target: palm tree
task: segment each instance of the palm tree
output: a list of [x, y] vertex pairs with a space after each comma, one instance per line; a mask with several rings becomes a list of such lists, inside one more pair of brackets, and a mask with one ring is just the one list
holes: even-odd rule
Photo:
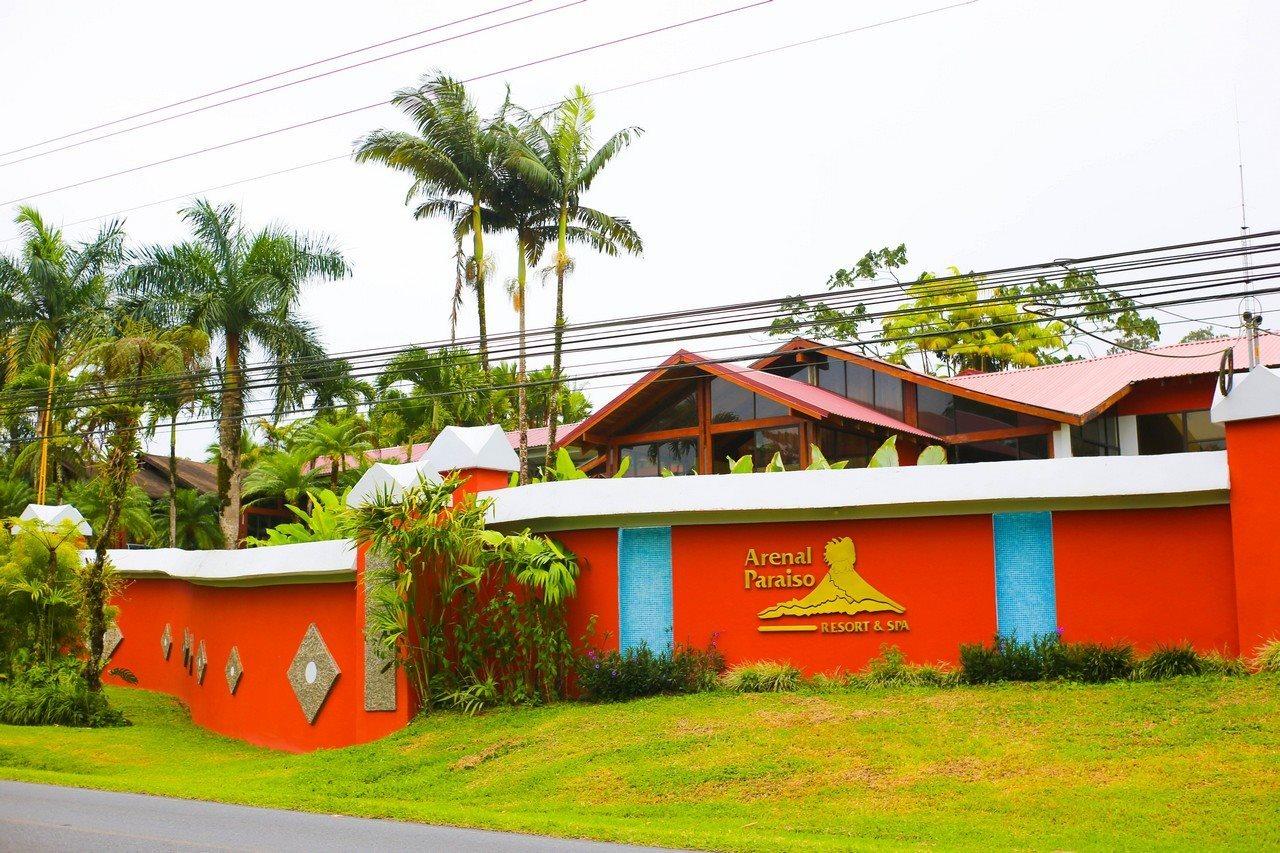
[[90, 655], [84, 667], [89, 689], [99, 691], [103, 649], [103, 633], [106, 628], [105, 608], [109, 591], [107, 585], [106, 553], [125, 509], [132, 478], [137, 469], [137, 457], [141, 449], [138, 434], [144, 409], [144, 382], [177, 374], [184, 366], [183, 348], [186, 341], [203, 333], [186, 327], [161, 331], [143, 321], [126, 317], [109, 339], [92, 346], [88, 359], [95, 365], [101, 402], [95, 409], [97, 420], [109, 430], [106, 442], [105, 481], [106, 512], [101, 525], [95, 528], [94, 558], [87, 568], [84, 579], [84, 595], [89, 618]]
[[297, 359], [300, 354], [313, 354], [317, 345], [314, 329], [296, 314], [303, 285], [313, 279], [339, 280], [351, 272], [341, 253], [324, 238], [292, 233], [274, 224], [254, 233], [246, 229], [234, 204], [215, 207], [206, 200], [198, 200], [181, 214], [192, 231], [193, 240], [173, 247], [158, 247], [147, 250], [132, 272], [137, 294], [160, 301], [176, 319], [204, 331], [222, 344], [217, 405], [219, 427], [218, 485], [222, 527], [226, 546], [234, 549], [238, 540], [241, 506], [241, 443], [246, 392], [243, 370], [246, 351], [256, 347], [276, 363]]
[[[513, 173], [505, 172], [500, 191], [494, 201], [492, 220], [497, 229], [513, 231], [516, 238], [517, 275], [508, 288], [518, 319], [518, 349], [516, 383], [517, 391], [517, 415], [519, 469], [519, 484], [528, 483], [528, 415], [526, 330], [527, 326], [527, 280], [529, 266], [536, 266], [547, 244], [548, 236], [546, 224], [554, 215], [549, 199]], [[466, 228], [468, 223], [460, 221], [457, 227]]]
[[311, 461], [300, 451], [276, 451], [262, 456], [249, 472], [244, 482], [244, 498], [251, 503], [261, 500], [280, 499], [289, 504], [297, 504], [308, 491], [316, 487], [319, 472], [310, 466]]
[[170, 539], [170, 547], [203, 550], [223, 548], [223, 539], [219, 521], [219, 509], [216, 495], [202, 493], [193, 489], [184, 488], [178, 490], [175, 499], [178, 521], [176, 538]]
[[300, 431], [296, 440], [295, 449], [305, 461], [312, 462], [322, 457], [328, 459], [331, 490], [338, 491], [341, 477], [346, 473], [348, 457], [354, 458], [359, 466], [365, 452], [373, 449], [368, 428], [359, 417], [349, 416], [337, 420], [315, 419]]
[[[556, 297], [552, 373], [552, 399], [558, 398], [562, 391], [562, 351], [565, 326], [564, 293], [565, 280], [573, 265], [568, 252], [568, 242], [585, 243], [611, 257], [625, 251], [636, 256], [643, 251], [642, 240], [627, 219], [611, 216], [580, 204], [582, 197], [609, 162], [643, 132], [639, 127], [629, 127], [617, 132], [597, 149], [593, 151], [591, 124], [595, 117], [595, 109], [589, 94], [579, 86], [547, 116], [536, 118], [525, 116], [521, 132], [512, 139], [511, 167], [524, 179], [552, 200], [554, 208]], [[558, 404], [548, 407], [546, 461], [549, 466], [556, 437]]]
[[[496, 413], [499, 421], [504, 413], [501, 402], [493, 399], [486, 392], [486, 377], [475, 355], [462, 349], [446, 348], [435, 350], [413, 348], [397, 354], [387, 364], [374, 383], [377, 400], [370, 415], [380, 420], [393, 413], [397, 416], [402, 434], [415, 440], [430, 440], [446, 425], [467, 426], [482, 425], [491, 421]], [[503, 365], [491, 367], [491, 375], [496, 376]]]
[[43, 504], [47, 495], [49, 440], [55, 434], [56, 388], [59, 377], [66, 378], [83, 357], [88, 347], [108, 326], [107, 302], [111, 291], [111, 278], [123, 256], [123, 229], [116, 220], [104, 226], [95, 239], [77, 246], [67, 245], [60, 229], [50, 227], [34, 208], [22, 206], [15, 220], [23, 243], [17, 257], [0, 256], [0, 287], [6, 315], [0, 357], [4, 364], [6, 385], [24, 371], [43, 386], [37, 429], [40, 457], [35, 469], [36, 501]]
[[377, 162], [410, 175], [413, 180], [405, 200], [421, 199], [414, 211], [415, 218], [442, 216], [452, 220], [466, 216], [472, 241], [472, 257], [466, 273], [476, 293], [480, 362], [486, 372], [489, 366], [485, 287], [488, 270], [484, 244], [486, 226], [484, 208], [493, 204], [498, 188], [497, 171], [505, 149], [499, 128], [500, 118], [486, 123], [481, 117], [462, 83], [441, 73], [426, 76], [418, 88], [398, 91], [391, 102], [416, 124], [417, 134], [388, 130], [375, 130], [356, 144], [356, 162]]

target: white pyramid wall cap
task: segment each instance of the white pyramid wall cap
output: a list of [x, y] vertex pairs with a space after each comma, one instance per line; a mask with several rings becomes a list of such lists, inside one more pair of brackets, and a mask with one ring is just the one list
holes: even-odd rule
[[1246, 373], [1234, 375], [1234, 383], [1229, 394], [1223, 396], [1220, 385], [1215, 386], [1214, 399], [1210, 411], [1211, 421], [1221, 423], [1280, 416], [1280, 372], [1262, 365], [1258, 365]]
[[19, 520], [37, 520], [49, 526], [55, 526], [64, 521], [69, 520], [75, 523], [82, 534], [86, 536], [92, 535], [92, 527], [75, 507], [70, 505], [51, 505], [29, 504], [19, 516]]
[[478, 469], [509, 472], [519, 470], [519, 460], [504, 430], [496, 424], [476, 427], [448, 426], [437, 436], [418, 463], [435, 472], [442, 472], [469, 469]]
[[400, 497], [406, 490], [415, 486], [422, 480], [432, 484], [442, 480], [436, 472], [427, 468], [420, 461], [415, 463], [374, 463], [362, 476], [349, 493], [346, 500], [348, 506], [355, 507], [371, 502], [379, 496], [385, 494], [394, 499]]

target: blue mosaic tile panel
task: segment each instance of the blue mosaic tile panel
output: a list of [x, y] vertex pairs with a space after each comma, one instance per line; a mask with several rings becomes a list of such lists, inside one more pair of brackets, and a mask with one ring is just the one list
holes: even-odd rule
[[671, 527], [619, 529], [618, 536], [619, 607], [619, 647], [624, 650], [644, 644], [654, 651], [665, 650], [673, 640], [673, 610]]
[[993, 514], [993, 525], [997, 611], [997, 630], [1003, 636], [1011, 636], [1026, 641], [1037, 635], [1053, 633], [1058, 629], [1056, 605], [1052, 521], [1051, 512], [1011, 512]]

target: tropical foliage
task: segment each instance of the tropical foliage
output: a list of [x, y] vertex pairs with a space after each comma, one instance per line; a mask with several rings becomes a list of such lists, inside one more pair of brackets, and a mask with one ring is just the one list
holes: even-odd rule
[[384, 655], [404, 669], [427, 710], [440, 704], [472, 710], [492, 702], [521, 703], [542, 702], [567, 695], [574, 657], [564, 615], [565, 602], [576, 593], [578, 567], [575, 557], [551, 539], [526, 533], [504, 533], [484, 528], [487, 505], [457, 492], [459, 481], [453, 476], [437, 484], [422, 483], [396, 498], [382, 496], [350, 512], [346, 528], [358, 543], [367, 543], [382, 568], [375, 570], [375, 632]]
[[879, 333], [862, 334], [870, 315], [864, 302], [840, 306], [794, 298], [782, 303], [787, 313], [773, 322], [772, 334], [782, 335], [806, 334], [862, 347], [896, 364], [910, 364], [926, 372], [953, 375], [966, 370], [993, 371], [1070, 360], [1073, 346], [1091, 337], [1117, 337], [1131, 347], [1150, 346], [1159, 337], [1159, 321], [1140, 313], [1138, 304], [1128, 296], [1102, 285], [1093, 272], [1066, 267], [1060, 277], [1039, 276], [1029, 281], [988, 281], [952, 266], [944, 277], [925, 271], [912, 281], [902, 282], [898, 273], [908, 262], [905, 244], [867, 252], [852, 268], [838, 269], [827, 281], [829, 291], [850, 291], [888, 278], [909, 297], [881, 322]]

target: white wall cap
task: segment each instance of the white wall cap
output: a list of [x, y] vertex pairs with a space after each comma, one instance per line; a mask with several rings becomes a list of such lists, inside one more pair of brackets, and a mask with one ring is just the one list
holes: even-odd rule
[[[82, 534], [86, 536], [92, 535], [92, 527], [75, 507], [70, 505], [51, 505], [29, 504], [19, 516], [19, 520], [30, 520], [34, 519], [50, 526], [55, 526], [66, 520], [74, 522]], [[14, 532], [18, 531], [15, 526]]]
[[[351, 539], [325, 541], [232, 550], [190, 551], [172, 548], [152, 549], [112, 549], [107, 553], [117, 571], [127, 578], [172, 578], [210, 585], [258, 585], [349, 580], [355, 576], [356, 550]], [[82, 552], [86, 559], [92, 559], [93, 552]]]
[[478, 469], [509, 472], [519, 470], [519, 459], [505, 432], [497, 424], [474, 427], [448, 426], [435, 438], [419, 462], [437, 472], [442, 472], [469, 469]]
[[558, 481], [482, 492], [479, 497], [491, 499], [490, 522], [546, 530], [654, 524], [728, 523], [774, 519], [784, 520], [977, 514], [1027, 509], [1122, 508], [1224, 504], [1230, 495], [1225, 451], [1152, 456], [1075, 458], [849, 470]]
[[424, 457], [417, 462], [405, 463], [376, 463], [369, 467], [350, 491], [346, 500], [348, 506], [355, 507], [368, 503], [380, 495], [385, 494], [397, 499], [404, 491], [413, 487], [423, 480], [429, 483], [438, 483], [441, 479], [437, 472], [431, 469]]
[[1228, 395], [1222, 395], [1220, 385], [1215, 385], [1214, 400], [1210, 411], [1211, 421], [1218, 423], [1256, 419], [1280, 415], [1280, 373], [1263, 365], [1259, 365], [1243, 375], [1236, 374], [1233, 387]]

